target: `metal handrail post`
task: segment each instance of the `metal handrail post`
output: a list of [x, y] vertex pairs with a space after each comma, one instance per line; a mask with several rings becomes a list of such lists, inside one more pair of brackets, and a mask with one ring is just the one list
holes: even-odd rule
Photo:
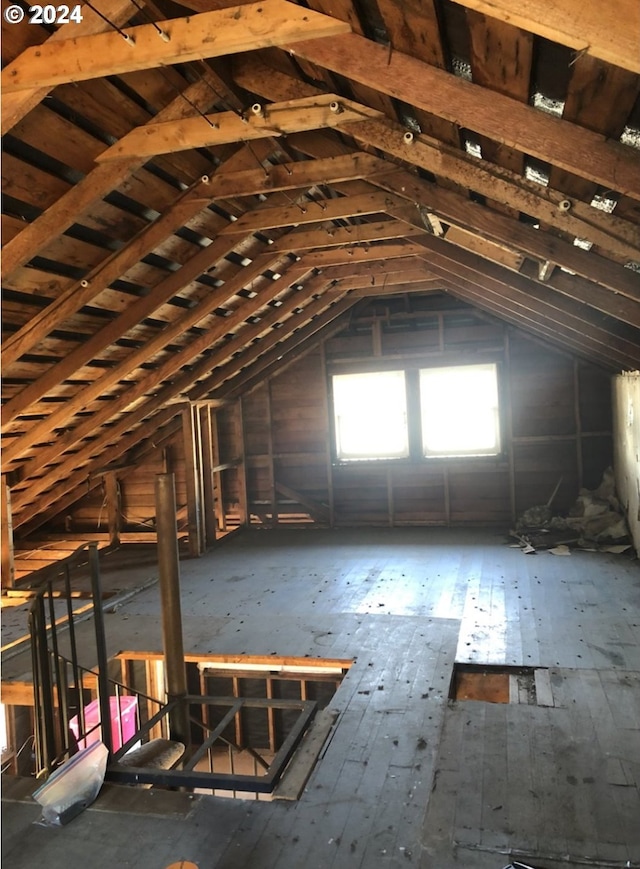
[[111, 755], [113, 748], [111, 721], [111, 708], [109, 695], [108, 662], [100, 577], [98, 551], [96, 542], [89, 545], [89, 561], [93, 602], [94, 620], [98, 673], [97, 677], [101, 725], [102, 741]]

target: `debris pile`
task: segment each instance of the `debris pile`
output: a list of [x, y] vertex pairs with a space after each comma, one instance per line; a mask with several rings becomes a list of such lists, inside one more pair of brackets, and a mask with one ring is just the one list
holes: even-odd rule
[[553, 501], [561, 483], [561, 478], [549, 500], [546, 504], [529, 508], [518, 519], [515, 529], [509, 535], [516, 538], [525, 554], [533, 553], [540, 549], [545, 549], [557, 555], [569, 555], [571, 547], [592, 551], [623, 552], [631, 548], [631, 540], [626, 520], [616, 495], [613, 470], [609, 467], [604, 473], [601, 483], [596, 490], [582, 489], [566, 516], [554, 514], [552, 508]]

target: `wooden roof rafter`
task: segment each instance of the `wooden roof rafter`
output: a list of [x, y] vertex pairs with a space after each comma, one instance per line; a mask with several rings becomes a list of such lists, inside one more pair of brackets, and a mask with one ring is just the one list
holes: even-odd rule
[[2, 87], [5, 94], [45, 87], [51, 88], [61, 84], [231, 54], [308, 38], [332, 37], [350, 30], [348, 25], [333, 18], [310, 11], [286, 0], [262, 0], [253, 3], [177, 18], [104, 32], [78, 35], [73, 23], [65, 25], [65, 39], [47, 42], [40, 46], [28, 48], [2, 71]]
[[[376, 0], [267, 1], [185, 0], [184, 5], [210, 21], [261, 17], [256, 8], [290, 10], [296, 18], [328, 19], [339, 35], [284, 42], [285, 22], [272, 43], [253, 32], [245, 54], [231, 42], [216, 48], [221, 61], [177, 60], [155, 31], [152, 63], [128, 56], [137, 69], [54, 87], [48, 102], [37, 105], [49, 85], [4, 93], [7, 116], [13, 124], [8, 157], [8, 197], [3, 274], [5, 281], [5, 462], [21, 532], [33, 527], [82, 492], [88, 476], [117, 460], [124, 439], [129, 450], [165, 419], [168, 401], [240, 394], [304, 353], [323, 328], [340, 329], [339, 317], [365, 295], [442, 291], [608, 371], [639, 365], [640, 164], [637, 147], [640, 78], [621, 52], [619, 65], [566, 41], [555, 14], [577, 2], [561, 0], [539, 31], [540, 0], [464, 0]], [[42, 29], [26, 29], [6, 51], [7, 69], [36, 69], [35, 54], [57, 56], [52, 73], [64, 76], [64, 26], [51, 37]], [[153, 0], [142, 15], [124, 0], [112, 7], [121, 25], [168, 20], [177, 33], [185, 22], [178, 7], [165, 0]], [[338, 103], [331, 129], [322, 130], [308, 112], [331, 113], [330, 103]], [[591, 42], [604, 41], [610, 10], [593, 7], [604, 32]], [[281, 103], [289, 103], [291, 125], [273, 124]], [[78, 51], [100, 43], [79, 29]], [[538, 97], [549, 100], [558, 117], [540, 111]], [[91, 57], [81, 75], [102, 74]], [[587, 31], [576, 15], [569, 30]], [[210, 137], [211, 123], [220, 123], [220, 138]]]

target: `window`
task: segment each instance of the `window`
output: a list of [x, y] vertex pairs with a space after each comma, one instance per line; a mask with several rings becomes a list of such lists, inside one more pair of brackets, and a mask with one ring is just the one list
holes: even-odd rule
[[500, 454], [500, 425], [497, 364], [476, 364], [451, 367], [400, 370], [333, 375], [332, 382], [336, 460], [346, 462], [385, 459], [488, 456]]
[[497, 368], [495, 364], [474, 365], [420, 370], [420, 396], [423, 455], [441, 457], [494, 455], [500, 452], [500, 431], [498, 405]]
[[409, 445], [407, 415], [407, 401], [404, 371], [388, 371], [382, 372], [336, 375], [332, 378], [336, 453], [336, 457], [343, 461], [400, 458], [409, 456]]

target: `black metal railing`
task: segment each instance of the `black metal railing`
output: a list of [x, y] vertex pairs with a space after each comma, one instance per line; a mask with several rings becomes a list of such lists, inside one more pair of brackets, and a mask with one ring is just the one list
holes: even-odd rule
[[[45, 776], [77, 750], [78, 744], [88, 737], [85, 709], [88, 694], [96, 693], [100, 712], [100, 738], [110, 751], [113, 744], [111, 728], [110, 696], [121, 691], [108, 676], [108, 662], [97, 543], [89, 543], [81, 546], [69, 557], [32, 574], [29, 581], [35, 594], [29, 613], [29, 630], [31, 646], [34, 694], [35, 770], [37, 776]], [[74, 609], [74, 602], [86, 599], [74, 595], [73, 583], [80, 579], [90, 583], [86, 604]], [[79, 655], [80, 644], [85, 662], [91, 661], [91, 666], [81, 665]], [[75, 731], [71, 726], [73, 720], [76, 724]]]
[[[84, 746], [100, 738], [109, 751], [106, 778], [115, 782], [198, 789], [268, 793], [272, 792], [316, 713], [316, 701], [189, 695], [162, 701], [110, 677], [97, 545], [93, 543], [81, 546], [72, 556], [31, 576], [37, 581], [29, 621], [33, 668], [36, 775], [44, 777]], [[252, 710], [267, 715], [279, 710], [296, 716], [267, 761], [250, 746], [237, 744], [227, 733], [235, 722], [242, 731], [241, 718]], [[177, 708], [184, 709], [189, 726], [181, 769], [135, 765], [135, 754], [130, 753], [137, 745], [150, 742], [158, 731], [171, 736], [171, 718]], [[233, 772], [223, 772], [214, 758], [214, 747], [225, 746], [236, 756], [246, 751], [263, 771], [250, 775]], [[89, 603], [75, 610], [72, 584], [77, 574], [90, 583]], [[124, 726], [123, 706], [127, 697], [134, 697], [135, 726]]]

